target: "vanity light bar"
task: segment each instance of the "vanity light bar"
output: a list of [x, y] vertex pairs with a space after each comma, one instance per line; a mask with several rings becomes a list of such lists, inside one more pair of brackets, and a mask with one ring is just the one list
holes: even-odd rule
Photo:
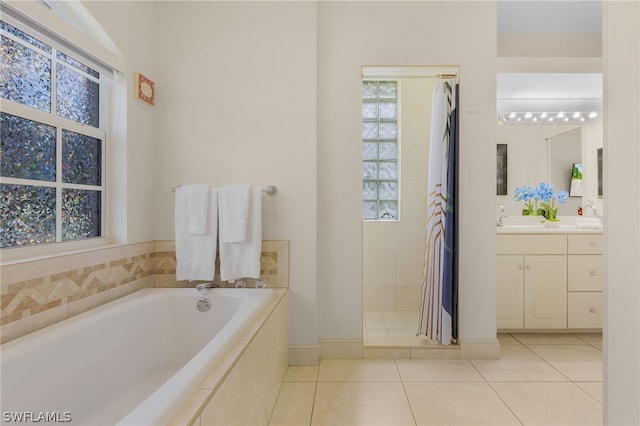
[[506, 112], [499, 115], [498, 121], [502, 124], [582, 124], [597, 117], [599, 115], [597, 111], [585, 112], [578, 111], [574, 112], [565, 112], [561, 111], [559, 112]]

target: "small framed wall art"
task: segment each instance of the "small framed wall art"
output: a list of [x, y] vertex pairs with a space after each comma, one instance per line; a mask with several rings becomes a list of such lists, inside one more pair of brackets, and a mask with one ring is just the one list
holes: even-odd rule
[[136, 98], [150, 105], [154, 105], [154, 101], [155, 91], [154, 82], [145, 76], [141, 74], [136, 72], [134, 75], [134, 90]]

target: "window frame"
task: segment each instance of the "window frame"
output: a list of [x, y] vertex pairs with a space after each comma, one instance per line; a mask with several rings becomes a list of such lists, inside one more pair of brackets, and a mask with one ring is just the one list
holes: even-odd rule
[[[49, 250], [41, 248], [54, 246], [56, 251], [67, 248], [71, 250], [105, 245], [109, 238], [108, 227], [108, 175], [108, 141], [106, 129], [110, 126], [109, 112], [111, 100], [112, 72], [96, 62], [90, 57], [79, 50], [75, 50], [70, 43], [49, 36], [26, 20], [17, 19], [10, 14], [3, 14], [2, 20], [23, 32], [51, 46], [51, 53], [44, 52], [20, 38], [5, 32], [2, 35], [45, 56], [51, 60], [51, 95], [50, 112], [3, 98], [0, 110], [4, 113], [51, 126], [56, 128], [56, 181], [51, 181], [6, 177], [0, 176], [0, 182], [4, 184], [24, 185], [56, 188], [56, 241], [5, 247], [1, 249], [3, 257], [18, 251], [37, 254]], [[98, 127], [84, 124], [57, 115], [57, 63], [99, 84], [99, 120]], [[100, 185], [88, 185], [63, 182], [62, 165], [62, 133], [65, 130], [101, 140], [101, 176]], [[100, 191], [100, 236], [64, 240], [62, 233], [62, 194], [64, 189], [75, 189]], [[88, 73], [83, 72], [56, 56], [58, 51], [98, 71], [100, 78], [95, 78]]]

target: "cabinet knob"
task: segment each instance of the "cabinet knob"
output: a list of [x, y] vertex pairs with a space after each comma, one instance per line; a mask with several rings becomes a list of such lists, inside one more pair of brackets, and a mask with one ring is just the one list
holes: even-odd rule
[[518, 267], [521, 271], [522, 270], [524, 269], [524, 265], [520, 264], [522, 265], [518, 265]]
[[592, 276], [596, 276], [597, 274], [597, 272], [592, 270], [591, 272], [590, 270], [590, 275]]
[[532, 270], [534, 268], [530, 265], [526, 265], [526, 269], [528, 270]]
[[591, 307], [590, 310], [591, 313], [596, 313], [597, 311], [598, 310], [594, 307]]

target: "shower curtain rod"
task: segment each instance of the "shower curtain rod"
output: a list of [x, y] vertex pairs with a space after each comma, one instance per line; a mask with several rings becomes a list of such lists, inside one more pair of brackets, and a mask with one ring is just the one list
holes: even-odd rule
[[369, 65], [362, 66], [361, 73], [362, 78], [369, 79], [392, 78], [460, 78], [460, 68], [456, 65], [433, 65], [429, 66], [409, 65], [386, 66], [384, 65]]
[[[277, 192], [277, 188], [275, 185], [271, 185], [271, 184], [261, 189], [266, 193], [266, 194], [272, 196], [276, 194]], [[179, 185], [175, 187], [173, 187], [171, 188], [171, 192], [175, 193], [176, 189], [182, 186], [183, 185]]]

